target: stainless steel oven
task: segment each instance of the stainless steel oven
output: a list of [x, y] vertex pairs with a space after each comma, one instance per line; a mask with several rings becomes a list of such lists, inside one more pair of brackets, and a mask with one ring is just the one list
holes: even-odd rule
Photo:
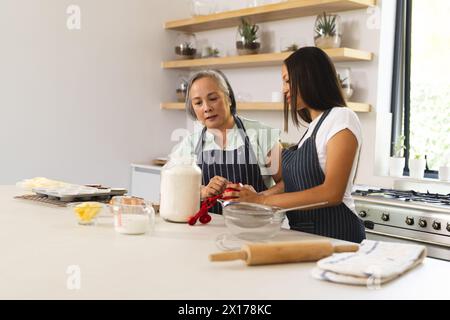
[[360, 217], [364, 221], [366, 228], [367, 238], [373, 240], [419, 244], [426, 246], [429, 257], [443, 260], [450, 261], [450, 196], [431, 194], [423, 194], [412, 191], [408, 191], [382, 190], [356, 190], [353, 195], [357, 211]]

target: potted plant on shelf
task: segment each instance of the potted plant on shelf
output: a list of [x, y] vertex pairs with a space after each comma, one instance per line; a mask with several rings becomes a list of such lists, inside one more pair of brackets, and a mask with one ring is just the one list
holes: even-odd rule
[[258, 41], [259, 37], [259, 26], [255, 24], [251, 24], [247, 19], [241, 19], [241, 24], [238, 28], [237, 34], [236, 45], [238, 55], [258, 54], [262, 44]]
[[192, 59], [194, 58], [196, 54], [196, 50], [191, 43], [187, 42], [184, 43], [179, 45], [175, 47], [175, 53], [180, 56], [182, 56], [186, 58]]
[[405, 159], [403, 155], [406, 148], [404, 144], [405, 140], [405, 136], [400, 136], [397, 141], [394, 147], [394, 156], [390, 158], [389, 165], [389, 172], [390, 176], [397, 177], [403, 177], [403, 174], [405, 166]]
[[216, 48], [211, 46], [207, 46], [203, 48], [202, 51], [201, 57], [204, 58], [214, 58], [219, 57], [220, 52], [219, 49]]
[[298, 50], [299, 48], [299, 47], [296, 43], [292, 43], [292, 44], [285, 47], [282, 47], [281, 53], [282, 52], [294, 52]]
[[410, 158], [409, 163], [410, 177], [414, 179], [423, 179], [425, 174], [426, 164], [426, 159], [416, 152], [414, 152], [414, 156]]
[[348, 101], [352, 96], [354, 92], [353, 88], [352, 88], [350, 83], [349, 78], [346, 78], [342, 79], [340, 74], [338, 74], [338, 79], [345, 99], [346, 100]]
[[197, 52], [196, 37], [194, 34], [183, 33], [178, 35], [177, 40], [177, 44], [175, 47], [175, 52], [180, 58], [185, 59], [191, 59], [195, 58]]
[[188, 82], [185, 77], [180, 77], [178, 81], [178, 85], [176, 89], [177, 101], [180, 102], [185, 102], [187, 93]]
[[333, 14], [328, 14], [325, 12], [316, 18], [315, 29], [315, 36], [314, 38], [316, 46], [322, 49], [339, 48], [341, 44], [341, 23], [340, 16]]

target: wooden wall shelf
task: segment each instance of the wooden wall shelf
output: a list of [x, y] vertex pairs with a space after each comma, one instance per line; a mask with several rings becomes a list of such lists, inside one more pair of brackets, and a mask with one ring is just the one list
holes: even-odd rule
[[351, 11], [349, 10], [364, 9], [376, 5], [376, 0], [290, 0], [285, 2], [244, 9], [225, 12], [204, 16], [199, 16], [191, 18], [166, 22], [164, 27], [167, 29], [190, 32], [197, 32], [230, 27], [238, 26], [241, 18], [250, 18], [253, 23], [257, 23], [295, 18], [318, 15], [325, 11], [330, 12]]
[[[252, 55], [236, 56], [217, 58], [194, 59], [188, 60], [179, 60], [167, 61], [162, 63], [162, 68], [167, 69], [190, 69], [213, 68], [220, 68], [218, 69], [241, 67], [251, 67], [274, 66], [281, 65], [282, 63], [292, 52], [285, 53], [272, 53]], [[338, 48], [334, 49], [327, 49], [326, 52], [334, 62], [365, 61], [370, 61], [374, 58], [372, 53], [354, 49], [346, 48]]]
[[[283, 103], [261, 102], [253, 102], [251, 103], [238, 103], [237, 107], [238, 111], [283, 111]], [[366, 113], [371, 112], [371, 105], [362, 103], [348, 102], [348, 106], [354, 111], [360, 113]], [[161, 109], [170, 110], [185, 110], [185, 103], [174, 103], [170, 102], [161, 104]]]
[[[175, 30], [187, 32], [197, 32], [239, 26], [241, 18], [250, 18], [253, 23], [258, 23], [318, 15], [324, 12], [337, 12], [364, 9], [376, 5], [376, 0], [291, 0], [279, 3], [203, 16], [199, 16], [187, 19], [170, 21], [165, 23], [165, 28], [169, 30]], [[199, 59], [165, 61], [160, 65], [165, 69], [197, 69], [214, 68], [218, 69], [275, 66], [281, 66], [282, 62], [292, 53], [270, 53], [254, 55]], [[373, 53], [355, 49], [346, 48], [326, 49], [325, 51], [334, 62], [348, 62], [373, 61]], [[283, 111], [283, 103], [257, 102], [253, 103], [238, 103], [238, 110], [243, 111]], [[372, 110], [371, 104], [348, 102], [349, 107], [356, 112], [366, 113]], [[162, 103], [160, 108], [168, 110], [184, 110], [184, 103]]]

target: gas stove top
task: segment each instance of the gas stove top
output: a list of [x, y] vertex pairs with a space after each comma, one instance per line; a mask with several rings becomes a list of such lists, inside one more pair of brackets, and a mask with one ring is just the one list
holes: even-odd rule
[[450, 195], [427, 193], [422, 193], [414, 191], [406, 191], [386, 189], [367, 189], [365, 190], [355, 190], [353, 196], [359, 217], [363, 220], [366, 227], [367, 236], [369, 239], [399, 242], [410, 242], [422, 244], [427, 246], [429, 255], [431, 257], [450, 261]]
[[355, 190], [354, 195], [365, 197], [381, 197], [389, 199], [394, 199], [401, 200], [407, 202], [414, 202], [422, 204], [427, 204], [447, 206], [450, 210], [450, 194], [448, 195], [437, 194], [426, 192], [428, 193], [422, 193], [414, 191], [404, 191], [388, 189], [370, 189], [366, 190]]

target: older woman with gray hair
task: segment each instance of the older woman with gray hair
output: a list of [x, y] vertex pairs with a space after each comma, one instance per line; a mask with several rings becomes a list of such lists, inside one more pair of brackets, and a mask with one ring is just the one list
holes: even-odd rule
[[[281, 181], [280, 159], [281, 147], [279, 142], [280, 136], [280, 130], [271, 128], [257, 121], [244, 118], [236, 115], [236, 101], [232, 88], [224, 74], [217, 70], [206, 70], [195, 73], [189, 81], [186, 102], [186, 110], [189, 115], [203, 125], [203, 129], [188, 136], [176, 147], [172, 155], [185, 156], [196, 155], [203, 175], [203, 184], [201, 192], [202, 199], [222, 194], [229, 184], [241, 184], [250, 189], [259, 193], [264, 193], [277, 182]], [[219, 204], [210, 211], [221, 214], [221, 209]]]

